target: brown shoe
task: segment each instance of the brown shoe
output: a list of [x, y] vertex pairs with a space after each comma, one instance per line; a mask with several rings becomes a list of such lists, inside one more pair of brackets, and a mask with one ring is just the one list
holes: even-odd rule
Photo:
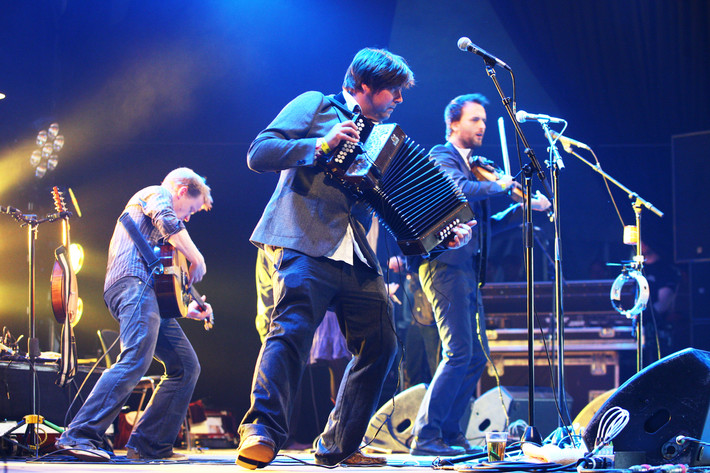
[[341, 464], [355, 466], [366, 466], [387, 465], [386, 457], [369, 456], [364, 454], [358, 450], [341, 462]]
[[244, 468], [252, 470], [265, 467], [274, 459], [276, 454], [274, 442], [268, 437], [256, 435], [252, 435], [243, 439], [239, 448], [236, 463]]

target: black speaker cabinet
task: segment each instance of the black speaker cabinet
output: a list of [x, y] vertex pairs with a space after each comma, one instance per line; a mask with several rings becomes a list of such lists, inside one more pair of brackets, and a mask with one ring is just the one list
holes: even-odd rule
[[591, 420], [584, 435], [584, 440], [590, 450], [594, 448], [595, 440], [604, 413], [616, 406], [626, 409], [630, 415], [628, 424], [613, 441], [614, 452], [645, 452], [645, 463], [653, 465], [672, 463], [683, 463], [693, 466], [710, 465], [710, 450], [707, 454], [704, 447], [697, 442], [687, 441], [681, 444], [675, 440], [680, 435], [710, 442], [710, 352], [690, 348], [675, 353], [652, 364], [632, 377], [619, 388], [596, 413]]
[[[61, 388], [55, 384], [58, 371], [58, 363], [35, 363], [37, 394], [37, 403], [38, 413], [51, 422], [60, 426], [65, 426], [65, 420], [70, 421], [81, 406], [103, 371], [101, 367], [94, 370], [82, 391], [82, 397], [76, 401], [72, 407], [71, 412], [67, 415], [70, 404], [77, 391], [77, 387], [81, 385], [88, 373], [90, 367], [80, 366], [74, 381], [69, 385]], [[26, 415], [32, 414], [30, 369], [28, 361], [0, 361], [0, 420], [19, 421]]]
[[698, 202], [698, 189], [705, 189], [707, 185], [707, 179], [710, 172], [710, 131], [679, 135], [672, 136], [673, 184], [673, 219], [675, 262], [693, 262], [710, 261], [710, 213], [702, 210]]

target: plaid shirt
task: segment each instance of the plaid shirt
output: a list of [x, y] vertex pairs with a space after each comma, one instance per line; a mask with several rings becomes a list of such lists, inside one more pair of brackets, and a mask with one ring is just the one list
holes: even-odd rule
[[[178, 219], [174, 211], [172, 201], [172, 195], [169, 190], [161, 186], [150, 186], [139, 191], [129, 200], [123, 213], [128, 212], [151, 247], [165, 243], [170, 236], [185, 228], [184, 222]], [[104, 292], [119, 279], [128, 276], [135, 276], [147, 283], [152, 285], [152, 279], [149, 274], [147, 265], [122, 224], [117, 222], [110, 244]]]

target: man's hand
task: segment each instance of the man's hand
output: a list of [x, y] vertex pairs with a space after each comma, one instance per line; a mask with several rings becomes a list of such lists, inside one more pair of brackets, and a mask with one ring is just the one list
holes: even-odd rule
[[212, 326], [214, 322], [214, 317], [212, 308], [210, 304], [206, 303], [206, 296], [203, 295], [202, 298], [203, 303], [206, 307], [206, 309], [202, 310], [196, 301], [192, 300], [188, 306], [188, 311], [185, 317], [196, 320], [201, 320], [205, 322], [205, 327], [208, 331]]
[[551, 207], [551, 203], [547, 197], [538, 190], [533, 196], [531, 200], [531, 206], [533, 210], [540, 211], [545, 211]]
[[477, 220], [472, 220], [464, 224], [458, 224], [453, 230], [455, 235], [454, 239], [447, 243], [448, 248], [452, 249], [456, 249], [468, 244], [471, 239], [472, 235], [472, 228], [477, 224]]
[[397, 273], [405, 271], [406, 268], [404, 259], [400, 255], [396, 255], [389, 258], [388, 263], [388, 269]]
[[355, 124], [353, 121], [344, 121], [346, 122], [337, 123], [326, 135], [324, 139], [331, 150], [338, 146], [342, 140], [359, 143], [359, 133]]
[[387, 284], [387, 290], [389, 298], [395, 303], [399, 305], [403, 304], [402, 303], [398, 298], [396, 295], [396, 292], [399, 288], [399, 284], [394, 282], [391, 282]]
[[189, 279], [190, 285], [197, 282], [201, 281], [204, 276], [206, 272], [206, 264], [203, 258], [199, 258], [201, 259], [196, 262], [191, 263], [188, 271], [189, 275]]
[[496, 183], [500, 186], [502, 191], [507, 191], [514, 183], [515, 182], [512, 176], [503, 174], [496, 181]]

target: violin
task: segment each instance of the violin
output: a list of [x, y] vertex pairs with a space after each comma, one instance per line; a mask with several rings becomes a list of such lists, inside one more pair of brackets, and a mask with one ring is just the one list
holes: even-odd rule
[[[469, 159], [469, 166], [476, 179], [480, 181], [489, 181], [494, 182], [499, 180], [505, 175], [504, 171], [494, 166], [493, 162], [481, 156], [471, 156]], [[512, 186], [506, 190], [512, 199], [517, 202], [523, 202], [526, 197], [523, 187], [519, 182], [513, 180]], [[552, 206], [545, 211], [551, 222], [553, 218]]]
[[[504, 171], [493, 166], [493, 162], [481, 156], [471, 156], [469, 159], [469, 163], [471, 170], [478, 181], [487, 181], [494, 182], [499, 180], [505, 175]], [[522, 186], [518, 181], [513, 181], [512, 186], [507, 190], [512, 199], [518, 202], [524, 201], [525, 196]]]

